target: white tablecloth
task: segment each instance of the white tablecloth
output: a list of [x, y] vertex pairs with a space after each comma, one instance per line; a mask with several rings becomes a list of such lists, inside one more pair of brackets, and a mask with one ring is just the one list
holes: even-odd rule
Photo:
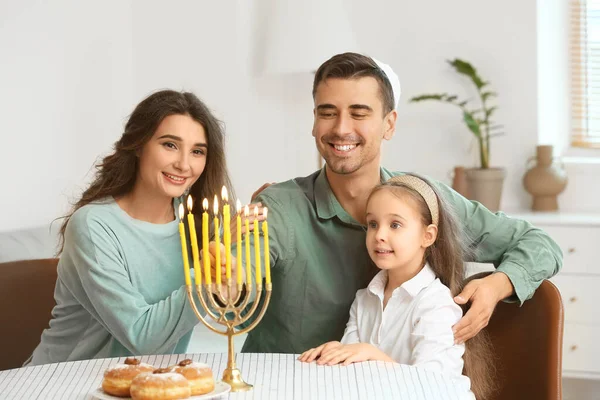
[[[456, 400], [473, 399], [472, 394], [458, 383], [442, 375], [409, 366], [382, 362], [365, 362], [344, 367], [340, 366], [327, 367], [297, 362], [295, 354], [237, 354], [237, 364], [245, 381], [254, 385], [254, 389], [248, 392], [230, 393], [222, 399], [309, 399], [313, 400], [348, 399], [412, 399]], [[108, 366], [124, 361], [124, 358], [112, 358], [60, 363], [0, 371], [0, 399], [92, 399], [91, 395], [101, 384], [103, 373]], [[166, 367], [188, 357], [207, 364], [214, 370], [216, 380], [220, 380], [227, 363], [227, 354], [200, 354], [153, 356], [141, 357], [142, 361], [150, 363], [157, 367]]]

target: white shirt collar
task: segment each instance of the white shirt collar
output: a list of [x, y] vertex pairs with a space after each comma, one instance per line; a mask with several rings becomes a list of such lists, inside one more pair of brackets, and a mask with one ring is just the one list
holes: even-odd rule
[[[401, 288], [414, 298], [420, 291], [430, 285], [436, 278], [435, 274], [427, 262], [422, 269], [412, 278], [404, 283], [399, 288], [395, 288], [394, 292]], [[368, 286], [368, 290], [379, 297], [383, 298], [385, 288], [388, 278], [387, 270], [382, 270], [371, 281]]]

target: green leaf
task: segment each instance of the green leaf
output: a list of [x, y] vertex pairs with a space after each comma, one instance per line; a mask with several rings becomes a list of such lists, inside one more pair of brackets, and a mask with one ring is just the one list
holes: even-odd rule
[[428, 94], [412, 97], [408, 102], [419, 102], [432, 100], [435, 101], [439, 101], [457, 105], [456, 101], [458, 96], [454, 95], [450, 95], [446, 93], [439, 94]]
[[486, 114], [486, 119], [488, 119], [493, 113], [497, 108], [497, 106], [494, 106], [486, 110], [485, 116]]
[[408, 101], [413, 102], [418, 102], [430, 100], [434, 100], [443, 101], [447, 96], [447, 94], [443, 93], [445, 94], [427, 94], [413, 97]]
[[485, 92], [481, 94], [482, 101], [483, 99], [484, 103], [488, 98], [497, 96], [497, 93], [495, 92]]
[[456, 58], [456, 59], [446, 61], [459, 73], [465, 75], [470, 78], [478, 89], [483, 88], [489, 82], [484, 82], [478, 75], [476, 70], [469, 62]]
[[469, 129], [476, 137], [481, 138], [481, 135], [480, 126], [471, 113], [465, 111], [464, 113], [463, 111], [463, 119]]

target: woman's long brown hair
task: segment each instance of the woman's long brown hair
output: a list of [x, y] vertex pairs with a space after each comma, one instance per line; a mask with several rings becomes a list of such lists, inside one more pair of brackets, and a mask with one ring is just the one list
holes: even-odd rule
[[[459, 295], [465, 285], [465, 271], [464, 262], [473, 260], [473, 252], [470, 246], [471, 242], [458, 222], [454, 212], [450, 206], [431, 182], [421, 176], [410, 174], [424, 180], [432, 189], [437, 197], [439, 212], [438, 233], [435, 242], [426, 250], [425, 259], [441, 282], [449, 288], [453, 296]], [[484, 329], [465, 343], [464, 364], [464, 374], [470, 378], [472, 390], [478, 400], [485, 400], [491, 393], [494, 387], [494, 374], [493, 353], [490, 341], [486, 331]], [[375, 188], [371, 194], [381, 190], [391, 190], [393, 194], [401, 198], [407, 196], [416, 202], [423, 223], [426, 227], [432, 223], [431, 213], [423, 197], [415, 190], [401, 183], [391, 181], [383, 183]], [[468, 310], [463, 306], [463, 312]]]
[[[208, 198], [210, 202], [215, 194], [220, 194], [223, 186], [227, 188], [230, 200], [235, 197], [227, 170], [224, 149], [224, 131], [221, 123], [198, 97], [189, 92], [179, 92], [171, 90], [162, 90], [152, 94], [139, 103], [131, 114], [121, 137], [114, 145], [114, 151], [95, 166], [96, 173], [93, 181], [66, 216], [60, 230], [60, 244], [58, 254], [64, 249], [64, 237], [67, 225], [73, 213], [85, 205], [109, 197], [119, 198], [130, 192], [134, 187], [138, 171], [138, 152], [151, 139], [161, 122], [170, 115], [187, 115], [203, 126], [208, 141], [207, 159], [204, 171], [189, 191], [196, 204], [194, 209], [197, 216], [202, 199]], [[202, 236], [198, 234], [198, 241]], [[211, 228], [211, 238], [213, 233]]]

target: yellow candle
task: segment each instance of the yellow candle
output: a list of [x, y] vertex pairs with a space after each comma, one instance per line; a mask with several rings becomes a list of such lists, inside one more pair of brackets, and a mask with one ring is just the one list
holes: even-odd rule
[[221, 264], [220, 241], [219, 220], [218, 213], [219, 209], [217, 196], [215, 194], [214, 203], [214, 224], [215, 234], [216, 250], [215, 257], [216, 279], [216, 283], [219, 287], [221, 284]]
[[236, 249], [237, 251], [236, 255], [237, 263], [237, 283], [242, 285], [243, 279], [243, 275], [242, 252], [242, 238], [241, 215], [241, 203], [238, 198], [236, 205], [237, 214], [236, 219], [236, 241], [237, 245]]
[[245, 239], [246, 273], [246, 282], [248, 286], [252, 283], [251, 274], [251, 264], [250, 241], [249, 218], [249, 207], [246, 205], [244, 209], [245, 221]]
[[184, 268], [185, 282], [187, 286], [191, 286], [191, 281], [189, 261], [188, 256], [186, 235], [185, 234], [185, 229], [183, 221], [184, 213], [184, 207], [182, 203], [180, 203], [179, 208], [179, 220], [180, 218], [179, 229], [182, 251], [182, 256]]
[[258, 207], [254, 207], [254, 215], [255, 217], [253, 225], [254, 235], [255, 260], [255, 270], [256, 280], [257, 284], [262, 284], [261, 258], [260, 253], [259, 230], [258, 219], [257, 221], [258, 215]]
[[210, 270], [209, 240], [209, 224], [208, 205], [209, 207], [208, 199], [205, 198], [203, 201], [203, 209], [204, 211], [202, 215], [202, 244], [203, 258], [205, 279], [205, 283], [210, 284], [212, 283], [212, 280]]
[[226, 258], [226, 276], [227, 284], [229, 284], [231, 277], [231, 248], [230, 215], [230, 207], [228, 203], [227, 191], [224, 185], [222, 191], [222, 198], [224, 202], [223, 208], [224, 230], [225, 260]]
[[266, 284], [271, 284], [270, 264], [270, 260], [269, 243], [267, 217], [268, 209], [264, 207], [263, 212], [265, 219], [262, 224], [262, 228], [264, 240], [264, 247], [265, 269], [265, 274]]
[[187, 201], [188, 215], [188, 222], [190, 234], [190, 238], [192, 250], [192, 255], [193, 263], [195, 274], [195, 284], [200, 286], [201, 282], [201, 270], [199, 258], [199, 253], [195, 223], [194, 216], [192, 213], [193, 203], [191, 195], [188, 195]]

